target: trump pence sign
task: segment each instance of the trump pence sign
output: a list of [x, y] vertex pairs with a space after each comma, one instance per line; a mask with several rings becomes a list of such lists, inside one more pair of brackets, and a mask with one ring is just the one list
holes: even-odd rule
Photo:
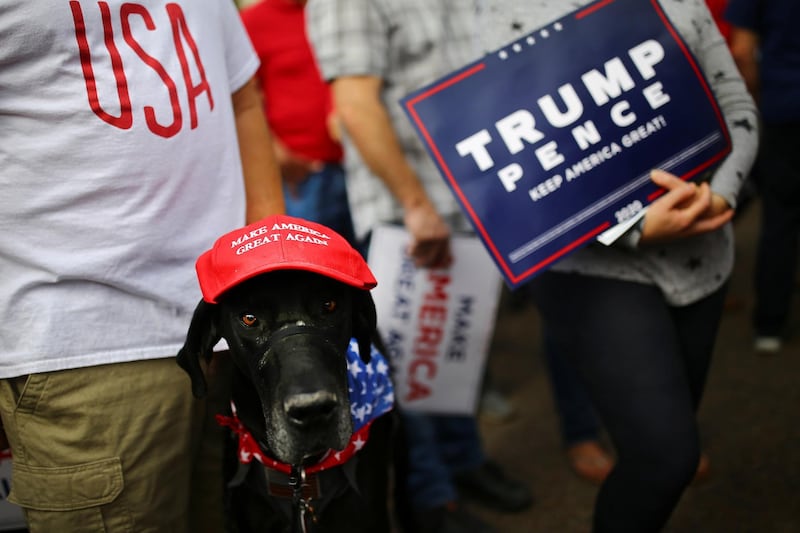
[[730, 139], [723, 117], [700, 67], [656, 0], [603, 0], [592, 3], [407, 96], [401, 102], [435, 162], [509, 285], [514, 287], [541, 272], [566, 255], [595, 240], [598, 235], [640, 213], [659, 193], [649, 178], [650, 169], [661, 168], [689, 180], [721, 161], [730, 152]]

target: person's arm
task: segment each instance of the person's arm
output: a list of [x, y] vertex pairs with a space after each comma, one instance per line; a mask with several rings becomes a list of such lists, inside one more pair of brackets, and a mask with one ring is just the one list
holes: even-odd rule
[[432, 203], [414, 170], [406, 159], [387, 111], [381, 99], [382, 80], [374, 76], [348, 76], [335, 79], [332, 83], [333, 98], [341, 124], [354, 143], [365, 163], [374, 174], [380, 178], [404, 210], [404, 223], [412, 238], [409, 252], [417, 266], [430, 267], [443, 266], [450, 263], [451, 257], [449, 242], [450, 230]]
[[255, 77], [231, 95], [244, 177], [246, 197], [246, 224], [251, 223], [273, 214], [280, 214], [285, 212], [280, 172], [272, 148], [272, 139], [264, 117], [261, 97]]
[[758, 101], [759, 91], [759, 69], [757, 55], [760, 42], [758, 34], [752, 30], [735, 26], [731, 26], [730, 41], [730, 49], [737, 66], [743, 78], [750, 93], [756, 101]]
[[709, 76], [711, 86], [728, 127], [732, 146], [731, 152], [715, 170], [709, 183], [686, 183], [668, 172], [654, 171], [651, 176], [654, 183], [664, 188], [666, 192], [649, 206], [640, 229], [640, 242], [644, 244], [678, 239], [716, 230], [729, 222], [733, 216], [738, 193], [754, 161], [758, 143], [758, 117], [755, 105], [730, 52], [725, 42], [711, 21], [707, 10], [701, 10], [692, 16], [693, 26], [703, 28], [694, 51], [701, 68], [707, 73], [714, 72], [715, 76]]

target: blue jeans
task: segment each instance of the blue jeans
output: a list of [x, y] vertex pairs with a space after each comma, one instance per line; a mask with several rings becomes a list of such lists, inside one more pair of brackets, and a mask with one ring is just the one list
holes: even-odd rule
[[401, 411], [404, 423], [408, 456], [408, 471], [407, 488], [411, 506], [418, 510], [430, 509], [457, 500], [457, 492], [452, 480], [454, 474], [476, 468], [485, 462], [485, 458], [478, 430], [476, 417], [465, 416], [434, 415]]
[[284, 187], [284, 197], [287, 214], [322, 224], [334, 230], [350, 242], [354, 243], [354, 233], [347, 196], [344, 171], [341, 165], [328, 163], [321, 171], [310, 175], [292, 191]]

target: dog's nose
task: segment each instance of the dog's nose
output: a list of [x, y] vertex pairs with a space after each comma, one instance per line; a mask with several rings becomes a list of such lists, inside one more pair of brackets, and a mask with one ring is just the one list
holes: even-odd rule
[[308, 393], [300, 393], [294, 394], [286, 398], [284, 402], [284, 409], [289, 419], [294, 423], [303, 426], [326, 420], [332, 417], [339, 403], [334, 393], [322, 391]]

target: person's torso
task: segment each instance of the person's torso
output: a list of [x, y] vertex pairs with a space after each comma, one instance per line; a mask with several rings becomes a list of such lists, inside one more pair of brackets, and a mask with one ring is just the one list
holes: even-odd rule
[[252, 76], [257, 63], [234, 9], [220, 1], [130, 3], [38, 0], [8, 4], [0, 10], [0, 30], [4, 44], [0, 52], [0, 190], [0, 335], [2, 339], [0, 374], [94, 364], [100, 361], [147, 357], [180, 343], [199, 293], [193, 270], [194, 260], [219, 234], [244, 223], [244, 197], [230, 94]]
[[306, 37], [304, 9], [301, 4], [288, 0], [266, 0], [247, 7], [240, 13], [261, 62], [258, 74], [264, 96], [265, 111], [271, 130], [281, 142], [293, 151], [312, 159], [330, 162], [340, 162], [342, 158], [342, 147], [331, 138], [327, 120], [332, 110], [332, 100], [329, 87], [322, 79]]

